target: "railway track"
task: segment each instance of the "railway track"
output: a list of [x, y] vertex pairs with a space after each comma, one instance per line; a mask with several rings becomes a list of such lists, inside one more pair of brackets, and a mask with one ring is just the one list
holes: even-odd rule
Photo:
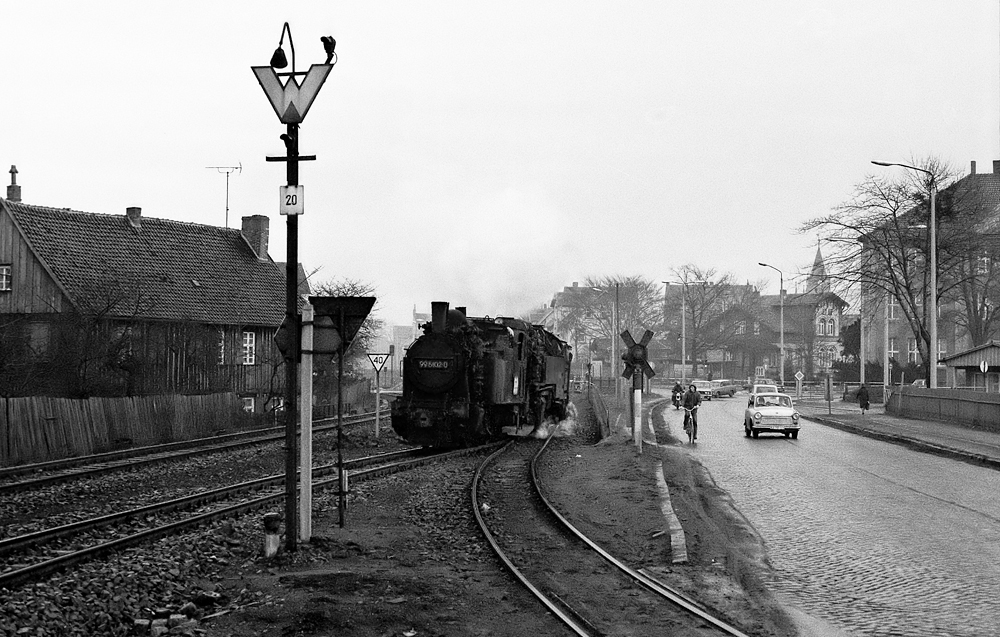
[[477, 521], [491, 547], [510, 572], [554, 615], [574, 634], [588, 637], [621, 632], [622, 624], [628, 622], [637, 632], [670, 634], [727, 635], [745, 637], [744, 633], [714, 615], [697, 602], [645, 572], [629, 567], [575, 528], [545, 497], [536, 470], [537, 462], [550, 440], [512, 443], [491, 454], [481, 465], [473, 478], [471, 495]]
[[[35, 582], [53, 573], [102, 556], [220, 520], [229, 518], [284, 502], [284, 476], [274, 475], [140, 508], [81, 521], [71, 524], [6, 539], [0, 541], [0, 587], [9, 589]], [[344, 462], [352, 483], [410, 468], [449, 457], [479, 452], [482, 447], [445, 453], [429, 452], [423, 449], [403, 450]], [[339, 488], [339, 472], [335, 464], [313, 468], [314, 490], [332, 487]], [[185, 512], [179, 520], [175, 514], [179, 512]]]
[[[138, 467], [179, 460], [214, 453], [224, 452], [259, 445], [284, 441], [285, 435], [283, 426], [208, 438], [131, 449], [27, 465], [21, 465], [0, 469], [0, 484], [0, 495], [19, 492], [83, 478], [92, 477]], [[344, 428], [374, 423], [374, 413], [344, 418]], [[337, 429], [335, 419], [316, 420], [313, 430], [314, 434]]]

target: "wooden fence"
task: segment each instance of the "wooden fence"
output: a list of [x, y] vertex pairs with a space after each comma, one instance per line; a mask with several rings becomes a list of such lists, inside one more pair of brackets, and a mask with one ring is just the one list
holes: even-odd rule
[[886, 408], [887, 412], [903, 417], [927, 420], [943, 421], [972, 428], [996, 432], [1000, 432], [1000, 395], [965, 389], [949, 389], [945, 388], [931, 389], [906, 385], [894, 388]]
[[217, 432], [234, 430], [245, 420], [238, 397], [233, 393], [202, 395], [172, 395], [79, 399], [39, 397], [0, 398], [0, 466], [9, 466], [103, 452], [122, 447], [149, 445], [209, 436]]

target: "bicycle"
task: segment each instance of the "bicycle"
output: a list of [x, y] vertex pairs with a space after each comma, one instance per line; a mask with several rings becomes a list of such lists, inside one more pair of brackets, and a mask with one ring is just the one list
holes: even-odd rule
[[694, 441], [697, 437], [697, 414], [698, 406], [691, 408], [684, 407], [685, 413], [683, 427], [686, 433], [688, 434], [689, 444], [694, 444]]

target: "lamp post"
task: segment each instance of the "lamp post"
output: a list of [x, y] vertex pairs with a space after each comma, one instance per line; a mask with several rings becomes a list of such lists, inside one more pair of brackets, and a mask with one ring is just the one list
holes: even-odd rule
[[[291, 348], [285, 359], [286, 371], [285, 422], [285, 504], [286, 548], [291, 551], [296, 550], [298, 536], [296, 487], [298, 467], [296, 436], [296, 391], [298, 380], [298, 364], [301, 354], [298, 282], [298, 216], [303, 213], [303, 188], [298, 181], [298, 161], [316, 160], [316, 156], [298, 155], [298, 128], [334, 65], [329, 63], [334, 56], [335, 41], [330, 36], [321, 38], [327, 53], [326, 64], [311, 65], [308, 72], [296, 72], [295, 67], [295, 52], [289, 25], [286, 21], [282, 28], [279, 44], [268, 65], [251, 67], [280, 121], [286, 125], [286, 132], [280, 136], [286, 148], [284, 157], [265, 157], [266, 161], [286, 162], [287, 185], [280, 188], [279, 213], [287, 216], [286, 298], [286, 312], [284, 323], [287, 327]], [[287, 32], [292, 58], [292, 71], [279, 73], [275, 70], [287, 67], [287, 60], [283, 48], [283, 40]]]
[[[682, 331], [681, 340], [681, 359], [682, 385], [686, 385], [686, 361], [687, 357], [686, 352], [686, 298], [688, 285], [694, 283], [707, 284], [709, 281], [699, 280], [689, 281], [685, 280], [680, 282], [673, 282], [663, 281], [665, 286], [675, 284], [683, 286], [682, 291], [682, 301], [681, 324]], [[664, 295], [666, 296], [666, 286]]]
[[779, 273], [779, 324], [780, 342], [779, 346], [780, 374], [780, 381], [783, 389], [785, 384], [785, 356], [784, 333], [784, 314], [783, 309], [785, 292], [783, 284], [783, 272], [774, 266], [765, 263], [759, 262], [758, 265], [772, 269]]
[[872, 160], [872, 164], [888, 167], [897, 166], [924, 173], [929, 176], [930, 211], [929, 226], [930, 258], [930, 290], [928, 304], [930, 315], [929, 325], [930, 341], [928, 349], [929, 359], [928, 367], [930, 379], [930, 388], [937, 389], [937, 361], [938, 357], [937, 328], [937, 266], [936, 243], [936, 201], [937, 187], [934, 173], [926, 169], [901, 163], [883, 162]]

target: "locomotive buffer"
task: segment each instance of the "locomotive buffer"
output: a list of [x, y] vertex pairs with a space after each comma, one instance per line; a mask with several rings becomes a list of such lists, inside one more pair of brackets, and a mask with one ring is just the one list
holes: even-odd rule
[[642, 338], [638, 343], [634, 340], [629, 331], [625, 330], [620, 335], [626, 346], [626, 350], [622, 355], [625, 366], [622, 376], [626, 379], [632, 378], [633, 386], [632, 414], [633, 420], [633, 437], [635, 445], [640, 454], [642, 450], [641, 401], [644, 376], [651, 379], [655, 373], [648, 361], [647, 345], [654, 336], [654, 332], [646, 330]]

